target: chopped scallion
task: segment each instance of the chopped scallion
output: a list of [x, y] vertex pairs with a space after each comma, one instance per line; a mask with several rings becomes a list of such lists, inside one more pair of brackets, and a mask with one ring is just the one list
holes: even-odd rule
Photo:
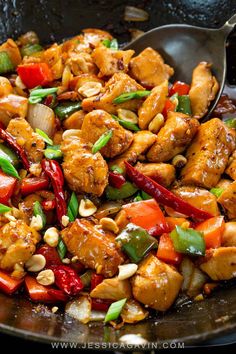
[[149, 95], [151, 91], [145, 90], [138, 90], [140, 91], [128, 92], [124, 93], [117, 97], [113, 100], [113, 103], [118, 104], [120, 104], [133, 99], [140, 99]]
[[0, 167], [3, 171], [3, 172], [16, 178], [20, 179], [20, 177], [17, 171], [10, 161], [7, 159], [1, 156], [0, 157]]
[[109, 308], [106, 314], [104, 322], [106, 323], [107, 322], [114, 320], [116, 320], [119, 316], [127, 300], [126, 298], [125, 298], [118, 301], [112, 303]]
[[38, 128], [35, 129], [35, 130], [37, 134], [39, 134], [48, 145], [53, 145], [53, 143], [52, 139], [49, 138], [49, 137], [45, 132]]
[[100, 150], [108, 143], [111, 138], [113, 134], [112, 130], [110, 130], [106, 131], [104, 134], [103, 133], [100, 137], [94, 144], [92, 148], [92, 153], [94, 154]]
[[73, 192], [70, 199], [68, 206], [68, 209], [67, 214], [69, 218], [69, 221], [72, 222], [75, 220], [78, 214], [78, 210], [79, 206], [78, 200], [76, 194]]

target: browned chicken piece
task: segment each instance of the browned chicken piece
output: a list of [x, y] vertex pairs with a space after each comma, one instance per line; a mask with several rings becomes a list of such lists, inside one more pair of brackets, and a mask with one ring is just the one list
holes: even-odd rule
[[86, 115], [83, 122], [82, 129], [82, 137], [87, 141], [93, 144], [101, 137], [101, 135], [110, 130], [112, 131], [112, 136], [108, 143], [99, 151], [103, 156], [107, 158], [112, 158], [116, 156], [121, 154], [128, 149], [131, 144], [133, 140], [133, 133], [123, 128], [118, 122], [114, 120], [110, 114], [102, 110], [94, 110]]
[[178, 112], [169, 112], [167, 118], [165, 125], [161, 129], [158, 133], [156, 141], [154, 145], [150, 149], [147, 154], [148, 160], [152, 162], [164, 162], [169, 160], [178, 154], [182, 153], [190, 143], [197, 131], [199, 124], [197, 120], [186, 115]]
[[225, 171], [226, 174], [230, 176], [233, 180], [236, 180], [236, 150], [235, 150], [229, 160], [229, 164], [226, 170]]
[[142, 163], [138, 162], [135, 167], [140, 172], [156, 181], [162, 185], [166, 187], [170, 186], [174, 181], [175, 179], [175, 169], [173, 165], [164, 163]]
[[134, 53], [134, 51], [132, 50], [124, 50], [126, 51], [118, 50], [114, 50], [104, 47], [106, 46], [101, 46], [94, 49], [94, 50], [92, 54], [92, 58], [95, 64], [96, 64], [100, 71], [99, 72], [98, 77], [111, 76], [116, 73], [119, 72], [126, 72], [128, 71], [128, 67], [130, 60]]
[[[8, 94], [1, 97], [0, 98], [0, 122], [3, 123], [4, 127], [7, 127], [8, 124], [12, 118], [16, 117], [20, 117], [25, 118], [27, 114], [28, 106], [28, 99], [24, 97], [18, 95], [12, 94]], [[6, 87], [6, 86], [2, 88], [2, 93], [6, 92]], [[1, 81], [0, 84], [1, 86]]]
[[118, 108], [128, 109], [134, 111], [138, 109], [142, 102], [138, 99], [134, 99], [120, 104], [113, 103], [113, 100], [119, 96], [124, 93], [131, 92], [139, 90], [143, 90], [144, 88], [126, 74], [121, 72], [120, 72], [113, 75], [108, 81], [105, 85], [104, 91], [98, 95], [93, 97], [87, 98], [82, 101], [82, 106], [83, 110], [88, 111], [95, 109], [103, 109], [109, 113], [116, 114]]
[[211, 102], [215, 97], [219, 89], [219, 85], [216, 79], [211, 72], [211, 64], [205, 62], [201, 62], [193, 71], [192, 77], [192, 81], [189, 93], [191, 103], [192, 113], [193, 117], [199, 119], [203, 117], [207, 112], [209, 106]]
[[98, 46], [104, 39], [112, 40], [112, 38], [111, 34], [103, 30], [99, 29], [92, 28], [89, 28], [82, 30], [84, 37], [84, 41], [87, 42], [94, 47]]
[[219, 247], [221, 248], [211, 249], [203, 261], [200, 267], [211, 279], [216, 281], [221, 280], [228, 280], [234, 278], [236, 275], [236, 247]]
[[35, 133], [28, 122], [25, 119], [21, 118], [14, 118], [16, 119], [11, 119], [7, 128], [7, 132], [11, 134], [12, 136], [16, 138], [16, 142], [21, 146], [24, 147], [25, 150], [29, 158], [32, 162], [39, 162], [42, 160], [43, 156], [43, 151], [45, 147], [45, 144], [41, 136]]
[[57, 80], [61, 79], [63, 73], [64, 67], [62, 55], [62, 46], [57, 44], [58, 43], [55, 43], [43, 52], [43, 56], [42, 60], [46, 62], [49, 66], [51, 69], [53, 80]]
[[233, 221], [225, 223], [225, 226], [224, 231], [222, 235], [222, 246], [227, 246], [225, 247], [231, 246], [235, 246], [236, 248], [236, 221]]
[[10, 38], [0, 46], [0, 52], [7, 52], [8, 56], [9, 54], [10, 59], [14, 66], [16, 66], [20, 64], [22, 59], [20, 51], [17, 45], [14, 40]]
[[19, 263], [23, 264], [27, 262], [30, 257], [34, 254], [36, 248], [36, 244], [40, 241], [40, 236], [38, 232], [32, 228], [29, 227], [25, 222], [21, 220], [12, 221], [3, 226], [0, 230], [0, 268], [10, 271], [14, 269], [15, 264]]
[[99, 152], [92, 154], [91, 149], [91, 144], [88, 143], [81, 138], [77, 137], [73, 137], [63, 140], [61, 146], [61, 150], [63, 153], [64, 159], [62, 165], [63, 170], [65, 178], [68, 184], [70, 189], [76, 192], [87, 193], [91, 193], [100, 196], [103, 192], [108, 183], [108, 169], [107, 164]]
[[217, 201], [219, 202], [224, 209], [229, 219], [233, 219], [236, 218], [236, 181], [234, 181], [224, 190], [220, 196]]
[[207, 190], [202, 188], [191, 186], [184, 186], [172, 189], [172, 192], [176, 195], [184, 200], [190, 204], [198, 208], [206, 211], [215, 216], [220, 215], [216, 196]]
[[148, 47], [142, 51], [139, 55], [133, 58], [130, 63], [130, 74], [145, 87], [154, 87], [161, 84], [164, 81], [169, 79], [174, 73], [174, 69], [168, 65], [164, 63], [164, 61], [160, 54], [152, 48]]
[[139, 267], [136, 273], [132, 278], [131, 282], [132, 286], [132, 290], [134, 298], [144, 304], [158, 311], [165, 311], [172, 305], [178, 294], [181, 288], [183, 277], [173, 268], [165, 263], [161, 261], [155, 256], [153, 254], [149, 254], [145, 259], [140, 262]]
[[139, 127], [142, 129], [146, 129], [153, 118], [159, 113], [161, 113], [165, 105], [167, 94], [168, 96], [168, 81], [166, 80], [159, 85], [153, 88], [150, 94], [139, 109], [138, 112], [139, 121], [138, 119]]
[[200, 186], [206, 188], [211, 188], [216, 185], [225, 169], [230, 155], [235, 148], [235, 134], [232, 129], [229, 129], [219, 118], [214, 118], [200, 126], [196, 135], [192, 143], [188, 149], [186, 155], [188, 161], [182, 170], [181, 174], [183, 183], [187, 184]]
[[226, 189], [232, 182], [232, 180], [228, 179], [219, 179], [221, 180], [217, 183], [215, 187], [217, 188]]
[[109, 162], [109, 166], [116, 165], [120, 167], [124, 170], [125, 170], [124, 160], [125, 161], [127, 161], [132, 164], [136, 162], [140, 156], [141, 155], [145, 154], [145, 153], [151, 145], [152, 146], [156, 139], [156, 136], [152, 133], [148, 131], [143, 130], [133, 135], [133, 141], [129, 149], [117, 158]]
[[85, 219], [76, 219], [75, 221], [62, 231], [62, 238], [66, 245], [68, 250], [72, 255], [77, 256], [79, 261], [86, 267], [96, 270], [97, 274], [101, 274], [107, 277], [112, 277], [117, 273], [118, 267], [123, 261], [122, 255], [117, 247], [114, 236], [109, 233], [105, 233], [99, 229], [97, 229], [93, 223]]
[[84, 84], [93, 82], [94, 83], [96, 82], [101, 83], [102, 87], [104, 85], [104, 81], [101, 79], [97, 77], [98, 76], [94, 74], [80, 73], [80, 74], [72, 78], [69, 83], [69, 89], [73, 91], [78, 91], [78, 89], [84, 85]]
[[97, 74], [98, 70], [92, 59], [91, 54], [84, 51], [82, 47], [80, 51], [77, 47], [76, 51], [68, 52], [68, 60], [67, 58], [65, 64], [68, 65], [74, 75], [87, 74]]
[[128, 279], [123, 280], [119, 280], [117, 277], [109, 279], [105, 279], [93, 289], [90, 295], [93, 298], [105, 299], [117, 301], [126, 298], [130, 299], [132, 295], [130, 283]]
[[85, 115], [85, 113], [81, 110], [79, 110], [71, 115], [66, 119], [63, 121], [63, 125], [65, 129], [65, 130], [70, 129], [81, 129]]

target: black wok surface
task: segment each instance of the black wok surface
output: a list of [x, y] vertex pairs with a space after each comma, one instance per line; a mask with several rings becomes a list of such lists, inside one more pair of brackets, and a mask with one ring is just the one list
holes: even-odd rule
[[[115, 0], [105, 1], [83, 0], [71, 1], [18, 0], [4, 1], [0, 0], [0, 40], [2, 41], [10, 37], [16, 38], [20, 34], [30, 30], [36, 30], [42, 42], [47, 43], [75, 35], [82, 29], [88, 27], [99, 27], [110, 31], [123, 43], [128, 42], [130, 38], [128, 32], [129, 28], [137, 28], [145, 31], [154, 27], [170, 23], [186, 23], [199, 26], [215, 28], [220, 26], [236, 12], [236, 0], [230, 0], [176, 0], [172, 1], [150, 0]], [[216, 291], [211, 298], [197, 303], [190, 303], [178, 308], [174, 308], [164, 315], [159, 315], [136, 325], [127, 325], [117, 331], [110, 327], [104, 327], [102, 323], [95, 323], [88, 325], [84, 325], [62, 314], [52, 314], [49, 308], [30, 303], [26, 298], [11, 298], [0, 294], [0, 331], [12, 335], [43, 342], [60, 341], [79, 343], [79, 346], [90, 343], [90, 348], [98, 348], [96, 342], [102, 349], [102, 343], [108, 343], [106, 349], [116, 349], [109, 346], [109, 342], [115, 344], [120, 343], [119, 338], [125, 334], [141, 334], [146, 341], [145, 349], [165, 348], [166, 343], [174, 342], [186, 345], [199, 344], [209, 338], [216, 337], [234, 331], [236, 327], [236, 287], [232, 284], [229, 288]], [[125, 5], [137, 5], [150, 13], [150, 20], [142, 23], [129, 23], [123, 21], [123, 14]], [[228, 82], [233, 85], [236, 81], [235, 64], [236, 48], [234, 35], [232, 35], [231, 45], [228, 50]], [[234, 87], [229, 86], [227, 91], [236, 96]], [[122, 347], [122, 351], [132, 348]]]

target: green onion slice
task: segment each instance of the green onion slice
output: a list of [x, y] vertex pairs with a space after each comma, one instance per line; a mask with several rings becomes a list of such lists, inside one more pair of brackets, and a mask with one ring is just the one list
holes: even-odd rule
[[224, 189], [222, 188], [216, 188], [218, 187], [210, 189], [210, 192], [216, 196], [217, 198], [221, 196], [221, 195], [224, 191]]
[[135, 99], [140, 99], [149, 95], [151, 91], [147, 90], [139, 90], [137, 91], [124, 93], [117, 97], [113, 100], [113, 103], [118, 104], [123, 103], [130, 100]]
[[58, 88], [56, 87], [52, 87], [54, 88], [49, 88], [45, 89], [41, 88], [36, 88], [32, 90], [31, 89], [30, 95], [28, 100], [30, 104], [35, 104], [41, 102], [43, 98], [53, 93], [57, 92]]
[[79, 206], [78, 200], [76, 195], [75, 192], [73, 192], [70, 199], [68, 206], [68, 209], [67, 214], [69, 218], [69, 221], [72, 222], [75, 220], [78, 214], [78, 210]]
[[124, 298], [124, 299], [117, 301], [111, 304], [106, 314], [104, 322], [106, 323], [107, 322], [114, 320], [116, 320], [119, 316], [127, 300], [127, 298]]
[[49, 145], [53, 145], [53, 143], [52, 139], [49, 138], [49, 137], [45, 132], [38, 128], [35, 129], [35, 130], [37, 134], [41, 136], [45, 142]]
[[0, 203], [0, 214], [2, 214], [10, 211], [12, 208]]
[[38, 44], [29, 44], [31, 43], [27, 44], [21, 48], [21, 55], [24, 56], [29, 56], [34, 53], [39, 52], [43, 50], [42, 46]]
[[0, 157], [0, 166], [4, 173], [5, 172], [7, 174], [19, 179], [20, 179], [20, 177], [17, 171], [10, 161], [7, 159], [1, 156]]
[[54, 145], [47, 147], [44, 151], [44, 156], [49, 159], [58, 159], [62, 157], [63, 155], [61, 150], [60, 149], [60, 145]]
[[229, 128], [233, 128], [236, 129], [236, 118], [228, 118], [230, 119], [226, 119], [224, 122]]
[[65, 244], [61, 238], [60, 238], [57, 246], [57, 250], [59, 255], [62, 261], [63, 258], [64, 260], [67, 250], [67, 248]]
[[122, 168], [117, 165], [112, 165], [110, 169], [111, 171], [116, 172], [120, 174], [122, 174], [124, 171]]
[[35, 216], [40, 215], [42, 219], [43, 225], [44, 227], [46, 224], [46, 217], [44, 213], [41, 205], [39, 201], [35, 201], [33, 208], [34, 217]]
[[117, 50], [118, 50], [118, 43], [117, 38], [116, 40], [115, 38], [111, 40], [110, 45], [110, 49]]
[[92, 153], [94, 154], [103, 148], [109, 141], [112, 137], [113, 133], [112, 130], [110, 130], [106, 131], [104, 134], [103, 133], [100, 137], [94, 144], [92, 148]]
[[12, 62], [10, 57], [7, 52], [3, 51], [1, 51], [0, 54], [0, 74], [4, 74], [6, 73], [14, 70], [14, 66]]
[[121, 119], [118, 117], [112, 114], [113, 119], [117, 121], [120, 125], [129, 130], [136, 131], [140, 131], [140, 129], [137, 124], [131, 122], [127, 120]]

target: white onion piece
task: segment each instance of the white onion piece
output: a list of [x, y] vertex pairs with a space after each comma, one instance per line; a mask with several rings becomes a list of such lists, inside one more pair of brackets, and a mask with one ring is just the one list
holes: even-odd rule
[[183, 276], [182, 291], [187, 291], [189, 288], [192, 276], [195, 268], [193, 263], [188, 257], [184, 257], [180, 265], [180, 272], [181, 272]]
[[123, 309], [122, 308], [121, 316], [122, 320], [126, 323], [134, 323], [140, 321], [144, 319], [148, 316], [148, 311], [145, 310], [136, 300], [132, 299], [131, 299], [127, 301]]
[[102, 311], [98, 311], [92, 310], [91, 313], [90, 320], [93, 321], [103, 321], [105, 319], [106, 313], [107, 312]]
[[191, 279], [187, 293], [190, 297], [193, 297], [199, 294], [200, 293], [203, 286], [206, 282], [207, 281], [207, 277], [200, 269], [195, 267]]
[[68, 315], [77, 320], [85, 324], [89, 322], [91, 317], [91, 303], [88, 298], [87, 296], [80, 296], [80, 297], [66, 304], [65, 311]]
[[129, 31], [131, 35], [131, 40], [134, 40], [143, 35], [145, 32], [134, 28], [135, 29], [129, 29]]
[[43, 131], [50, 137], [53, 135], [55, 127], [55, 116], [53, 110], [49, 107], [45, 105], [38, 103], [36, 104], [30, 104], [28, 110], [27, 119], [29, 123], [34, 130], [37, 128], [42, 130]]
[[127, 21], [147, 21], [149, 18], [149, 14], [145, 11], [139, 8], [131, 6], [127, 6], [125, 7], [124, 20]]

